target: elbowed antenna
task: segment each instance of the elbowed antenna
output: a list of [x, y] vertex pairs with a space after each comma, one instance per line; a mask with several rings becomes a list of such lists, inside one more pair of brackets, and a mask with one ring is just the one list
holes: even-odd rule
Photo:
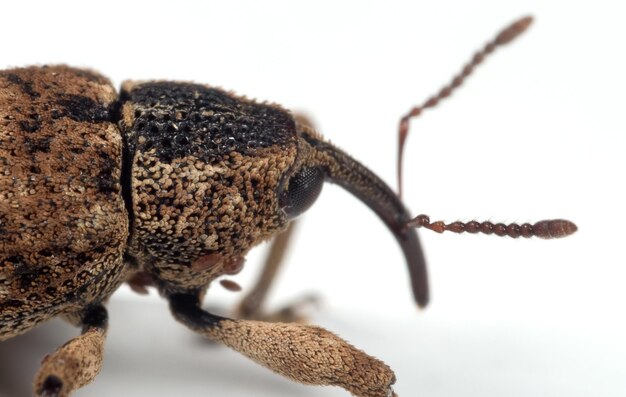
[[326, 179], [343, 187], [371, 208], [382, 220], [395, 236], [403, 251], [409, 270], [414, 297], [420, 307], [426, 306], [429, 300], [429, 291], [425, 259], [417, 233], [416, 228], [423, 227], [440, 233], [447, 231], [458, 233], [473, 233], [494, 234], [500, 236], [521, 237], [558, 238], [567, 236], [578, 230], [575, 224], [566, 220], [546, 220], [531, 224], [508, 224], [485, 222], [454, 222], [448, 225], [441, 221], [433, 222], [424, 214], [412, 219], [401, 201], [402, 189], [402, 162], [404, 145], [409, 131], [409, 121], [421, 114], [423, 110], [434, 107], [442, 100], [450, 96], [481, 63], [499, 46], [508, 44], [525, 31], [532, 22], [532, 17], [528, 16], [516, 21], [504, 29], [481, 49], [472, 58], [454, 78], [436, 94], [428, 99], [420, 106], [415, 106], [400, 120], [399, 131], [398, 162], [398, 191], [397, 195], [376, 175], [344, 152], [313, 134], [303, 132], [302, 136], [315, 150], [315, 165], [325, 167]]
[[324, 167], [328, 181], [338, 184], [358, 198], [377, 214], [395, 236], [403, 251], [409, 270], [413, 294], [416, 301], [420, 307], [425, 307], [429, 300], [429, 289], [425, 259], [417, 233], [415, 229], [405, 228], [406, 223], [410, 221], [411, 217], [398, 197], [384, 181], [367, 168], [341, 150], [329, 143], [307, 133], [301, 135], [316, 151], [315, 156], [315, 162]]
[[406, 114], [401, 119], [399, 123], [398, 142], [397, 174], [398, 192], [398, 196], [402, 198], [402, 168], [404, 148], [409, 131], [409, 123], [411, 119], [416, 118], [421, 115], [424, 110], [435, 107], [444, 99], [450, 97], [453, 92], [462, 85], [467, 77], [472, 74], [476, 67], [480, 65], [486, 57], [492, 54], [497, 47], [508, 44], [524, 32], [531, 24], [534, 19], [530, 16], [526, 16], [516, 21], [501, 31], [493, 40], [489, 42], [479, 51], [474, 54], [472, 58], [451, 81], [448, 85], [446, 85], [436, 94], [427, 99], [421, 106], [415, 106]]
[[465, 232], [474, 234], [479, 233], [490, 235], [505, 236], [516, 238], [522, 237], [526, 238], [535, 237], [546, 239], [562, 238], [570, 235], [577, 231], [577, 226], [571, 221], [560, 219], [539, 221], [533, 224], [525, 223], [521, 225], [514, 223], [509, 224], [499, 223], [471, 221], [466, 223], [458, 221], [448, 224], [446, 224], [442, 221], [431, 222], [427, 215], [419, 215], [406, 223], [404, 228], [418, 228], [423, 227], [441, 234], [445, 231], [461, 234]]

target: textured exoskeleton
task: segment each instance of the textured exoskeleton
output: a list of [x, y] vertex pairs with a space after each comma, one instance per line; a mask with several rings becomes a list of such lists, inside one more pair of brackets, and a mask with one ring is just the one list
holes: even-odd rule
[[[323, 139], [304, 118], [295, 117], [277, 105], [259, 103], [199, 84], [166, 82], [126, 82], [118, 95], [107, 79], [91, 71], [61, 66], [11, 69], [0, 72], [0, 341], [16, 336], [57, 315], [83, 327], [81, 334], [45, 357], [33, 385], [37, 397], [64, 397], [94, 379], [101, 367], [108, 317], [103, 303], [125, 281], [140, 293], [151, 284], [168, 300], [174, 317], [194, 331], [226, 345], [277, 372], [302, 383], [341, 386], [357, 397], [392, 397], [395, 378], [389, 367], [322, 328], [298, 324], [294, 309], [268, 315], [259, 310], [291, 233], [293, 219], [310, 207], [318, 196], [324, 180], [339, 184], [368, 205], [392, 231], [406, 256], [415, 300], [421, 307], [428, 303], [428, 285], [424, 259], [415, 228], [422, 227], [437, 231], [495, 234], [499, 236], [557, 238], [576, 232], [576, 225], [566, 220], [546, 220], [531, 224], [432, 221], [424, 214], [411, 219], [399, 198], [381, 179], [349, 156]], [[201, 309], [201, 301], [211, 281], [225, 274], [235, 274], [242, 268], [245, 254], [255, 245], [276, 235], [258, 284], [240, 304], [236, 320], [218, 316]], [[509, 43], [527, 29], [533, 19], [525, 16], [508, 26], [476, 53], [447, 86], [401, 118], [399, 128], [399, 165], [410, 121], [449, 96], [495, 48]], [[401, 171], [398, 167], [399, 189], [401, 193]]]
[[428, 297], [424, 260], [415, 230], [403, 227], [410, 217], [396, 195], [372, 172], [320, 137], [308, 123], [301, 122], [279, 106], [257, 103], [205, 85], [167, 82], [125, 82], [119, 96], [106, 78], [90, 71], [62, 66], [43, 66], [0, 71], [0, 341], [16, 336], [55, 316], [62, 315], [83, 328], [83, 333], [46, 358], [35, 380], [35, 395], [63, 396], [91, 381], [100, 370], [107, 318], [103, 303], [125, 280], [139, 288], [152, 284], [168, 299], [174, 316], [191, 328], [242, 353], [278, 372], [303, 383], [340, 385], [358, 397], [390, 397], [394, 375], [387, 366], [321, 328], [290, 323], [274, 323], [218, 317], [200, 309], [200, 301], [210, 283], [219, 276], [240, 271], [245, 254], [257, 244], [285, 230], [291, 220], [314, 203], [325, 180], [340, 184], [370, 206], [382, 219], [398, 239], [408, 261], [417, 303], [425, 305]]

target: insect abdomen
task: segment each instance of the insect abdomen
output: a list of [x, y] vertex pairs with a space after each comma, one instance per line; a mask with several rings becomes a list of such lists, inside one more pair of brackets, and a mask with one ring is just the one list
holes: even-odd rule
[[117, 95], [108, 80], [93, 72], [61, 66], [13, 69], [0, 72], [0, 340], [25, 331], [37, 323], [90, 301], [101, 299], [117, 288], [122, 279], [121, 259], [128, 233], [128, 218], [121, 195], [122, 138], [112, 116]]

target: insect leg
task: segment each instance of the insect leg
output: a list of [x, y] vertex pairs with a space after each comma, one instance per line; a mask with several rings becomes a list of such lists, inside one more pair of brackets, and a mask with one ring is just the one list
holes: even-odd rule
[[249, 319], [259, 319], [262, 315], [262, 306], [266, 299], [268, 293], [283, 262], [285, 253], [292, 237], [296, 222], [295, 220], [288, 225], [287, 229], [277, 236], [272, 242], [268, 256], [266, 258], [260, 275], [251, 291], [244, 297], [236, 310], [237, 316]]
[[263, 310], [263, 305], [274, 282], [277, 274], [284, 261], [285, 253], [293, 236], [298, 221], [292, 221], [289, 225], [287, 229], [277, 236], [272, 242], [268, 256], [266, 258], [260, 275], [251, 291], [245, 296], [235, 310], [235, 314], [237, 318], [251, 319], [275, 322], [306, 322], [306, 316], [302, 315], [303, 307], [318, 301], [315, 295], [306, 295], [282, 308], [272, 313], [265, 313]]
[[45, 357], [35, 378], [34, 387], [35, 397], [63, 397], [68, 396], [75, 390], [93, 381], [100, 371], [103, 359], [103, 354], [108, 318], [106, 309], [100, 303], [87, 307], [81, 314], [82, 334], [66, 343], [51, 354]]
[[395, 396], [390, 386], [395, 382], [395, 375], [387, 365], [352, 346], [337, 336], [320, 327], [289, 323], [272, 323], [249, 320], [234, 320], [214, 315], [201, 309], [198, 295], [179, 294], [170, 296], [170, 307], [175, 318], [191, 329], [214, 341], [218, 341], [248, 357], [258, 363], [280, 374], [298, 382], [314, 385], [329, 385], [340, 386], [358, 397], [388, 397]]

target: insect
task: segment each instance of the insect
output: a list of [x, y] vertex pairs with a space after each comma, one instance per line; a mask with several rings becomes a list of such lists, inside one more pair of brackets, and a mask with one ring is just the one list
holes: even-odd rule
[[[322, 328], [293, 322], [293, 313], [286, 311], [270, 317], [259, 310], [290, 234], [292, 221], [310, 207], [319, 196], [324, 180], [341, 185], [369, 206], [394, 234], [407, 260], [415, 301], [421, 306], [428, 304], [428, 287], [425, 263], [416, 228], [425, 227], [439, 232], [448, 231], [545, 238], [562, 237], [573, 233], [577, 227], [567, 220], [551, 220], [522, 225], [485, 222], [431, 222], [425, 214], [412, 218], [399, 197], [380, 177], [327, 141], [306, 121], [275, 105], [259, 103], [204, 85], [162, 81], [124, 82], [119, 96], [106, 78], [95, 72], [63, 66], [8, 69], [0, 74], [0, 341], [23, 333], [51, 318], [61, 315], [83, 331], [44, 359], [34, 381], [34, 395], [64, 397], [93, 380], [101, 368], [107, 325], [106, 299], [125, 281], [139, 292], [152, 285], [169, 301], [174, 318], [198, 333], [226, 345], [278, 373], [302, 383], [339, 386], [359, 397], [392, 397], [395, 376], [389, 367]], [[259, 285], [241, 302], [237, 318], [225, 318], [200, 308], [208, 286], [220, 276], [240, 272], [247, 252], [256, 244], [276, 236]], [[408, 133], [409, 120], [449, 96], [484, 58], [499, 46], [510, 42], [530, 25], [530, 18], [521, 19], [502, 31], [441, 92], [407, 114], [400, 122], [399, 182], [402, 149]]]

